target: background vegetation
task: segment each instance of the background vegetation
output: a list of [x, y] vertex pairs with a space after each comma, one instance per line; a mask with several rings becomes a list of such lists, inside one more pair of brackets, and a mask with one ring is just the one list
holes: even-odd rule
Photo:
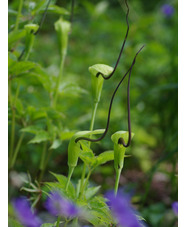
[[[69, 140], [75, 131], [85, 130], [89, 129], [92, 108], [91, 79], [88, 69], [89, 66], [99, 63], [114, 66], [127, 28], [125, 21], [125, 6], [124, 1], [103, 1], [97, 0], [91, 1], [76, 1], [72, 28], [69, 38], [68, 50], [56, 105], [52, 105], [60, 64], [60, 57], [58, 44], [54, 23], [59, 19], [60, 13], [54, 13], [48, 12], [46, 19], [39, 33], [35, 38], [34, 45], [29, 57], [30, 67], [26, 66], [25, 71], [22, 64], [15, 73], [14, 64], [24, 47], [25, 43], [24, 37], [18, 42], [9, 45], [9, 138], [9, 151], [19, 149], [16, 161], [13, 166], [10, 159], [9, 199], [25, 193], [19, 191], [20, 187], [16, 180], [28, 172], [34, 180], [39, 177], [43, 167], [42, 158], [44, 152], [49, 160], [41, 181], [51, 181], [55, 178], [48, 171], [67, 175], [67, 150]], [[172, 202], [177, 200], [177, 113], [177, 16], [177, 1], [168, 1], [174, 8], [174, 12], [169, 16], [162, 12], [162, 6], [168, 2], [162, 0], [154, 1], [140, 0], [129, 1], [130, 11], [129, 18], [130, 30], [126, 46], [120, 64], [114, 77], [104, 84], [102, 96], [96, 117], [95, 128], [105, 128], [109, 103], [114, 88], [128, 68], [136, 52], [142, 44], [147, 45], [137, 59], [131, 78], [131, 110], [132, 130], [135, 134], [132, 145], [127, 152], [131, 157], [126, 159], [125, 166], [119, 185], [134, 191], [133, 202], [146, 220], [149, 226], [176, 226], [176, 221], [171, 209]], [[118, 130], [127, 130], [126, 87], [124, 82], [115, 100], [111, 116], [111, 123], [108, 135], [102, 142], [92, 145], [96, 154], [100, 154], [102, 151], [112, 149], [111, 135]], [[102, 184], [101, 191], [103, 193], [114, 187], [114, 173], [113, 162], [96, 169], [90, 180], [93, 185]], [[36, 1], [24, 0], [23, 8], [19, 28], [23, 28], [28, 21], [39, 23], [42, 13], [33, 12]], [[9, 31], [13, 31], [19, 1], [9, 1]], [[56, 5], [65, 8], [70, 11], [70, 1], [56, 1]], [[79, 178], [82, 170], [82, 164], [75, 169], [74, 178]], [[15, 131], [12, 133], [13, 121], [15, 125]], [[64, 18], [69, 19], [69, 15], [63, 15]], [[19, 85], [19, 94], [16, 90]], [[14, 133], [14, 141], [11, 140]]]

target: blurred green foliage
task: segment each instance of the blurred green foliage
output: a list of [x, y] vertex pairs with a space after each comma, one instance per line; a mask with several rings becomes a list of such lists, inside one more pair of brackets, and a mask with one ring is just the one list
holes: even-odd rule
[[[97, 0], [93, 1], [83, 0], [76, 1], [74, 19], [69, 37], [69, 43], [62, 80], [59, 89], [58, 103], [55, 109], [50, 106], [50, 100], [55, 82], [59, 72], [60, 58], [54, 24], [62, 13], [65, 19], [69, 20], [70, 3], [66, 1], [52, 1], [52, 5], [56, 3], [55, 12], [49, 11], [40, 32], [35, 38], [35, 42], [28, 62], [21, 62], [14, 64], [24, 47], [24, 34], [23, 30], [11, 39], [12, 26], [16, 18], [19, 1], [9, 1], [9, 52], [9, 85], [14, 96], [19, 83], [20, 88], [19, 95], [16, 101], [15, 141], [18, 141], [22, 133], [25, 133], [14, 168], [18, 172], [29, 172], [36, 177], [39, 169], [41, 154], [45, 146], [54, 150], [51, 154], [44, 179], [51, 180], [48, 170], [59, 173], [67, 174], [67, 151], [68, 141], [75, 131], [88, 130], [90, 122], [92, 109], [91, 84], [91, 77], [88, 71], [89, 66], [99, 63], [114, 66], [127, 28], [125, 21], [125, 8], [124, 1], [103, 1]], [[173, 16], [168, 17], [162, 13], [161, 8], [166, 2], [162, 0], [155, 1], [139, 0], [129, 1], [130, 11], [129, 17], [130, 31], [124, 52], [118, 68], [114, 77], [103, 85], [102, 96], [96, 117], [95, 129], [105, 128], [110, 98], [115, 87], [129, 67], [136, 52], [142, 44], [146, 45], [136, 61], [131, 78], [131, 108], [132, 130], [135, 134], [131, 148], [126, 152], [133, 157], [127, 158], [121, 180], [121, 186], [128, 185], [129, 188], [135, 189], [136, 195], [135, 201], [140, 207], [143, 216], [151, 226], [176, 226], [176, 222], [170, 209], [171, 203], [177, 199], [177, 150], [178, 130], [177, 121], [178, 115], [177, 64], [178, 60], [177, 51], [178, 44], [177, 29], [177, 0], [168, 1], [175, 9]], [[109, 132], [105, 139], [100, 143], [91, 145], [98, 155], [103, 151], [114, 149], [110, 137], [114, 132], [127, 129], [126, 91], [127, 85], [126, 80], [115, 98], [111, 115], [111, 122]], [[113, 173], [113, 162], [95, 170], [92, 179], [92, 184], [102, 183], [102, 193], [114, 186]], [[38, 23], [41, 19], [42, 9], [38, 12], [33, 11], [37, 1], [24, 0], [23, 8], [19, 26], [22, 30], [24, 25], [30, 22]], [[10, 98], [9, 101], [9, 138], [11, 138], [12, 112]], [[80, 177], [81, 166], [75, 170], [74, 176]], [[10, 187], [10, 197], [14, 195], [14, 186]], [[45, 6], [46, 1], [38, 1]], [[22, 42], [17, 42], [20, 38]]]

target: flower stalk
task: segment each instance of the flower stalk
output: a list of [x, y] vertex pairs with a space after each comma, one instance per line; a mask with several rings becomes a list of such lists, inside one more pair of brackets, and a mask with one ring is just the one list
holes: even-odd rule
[[55, 87], [55, 90], [53, 98], [53, 107], [57, 106], [56, 105], [59, 93], [59, 88], [60, 84], [63, 74], [63, 72], [64, 64], [67, 52], [68, 44], [68, 37], [71, 27], [71, 23], [61, 18], [59, 20], [55, 22], [55, 29], [57, 33], [58, 42], [60, 55], [60, 68], [58, 76]]
[[23, 5], [23, 0], [20, 0], [19, 3], [18, 13], [17, 16], [15, 25], [14, 30], [14, 31], [18, 30], [20, 17], [21, 17], [21, 13]]

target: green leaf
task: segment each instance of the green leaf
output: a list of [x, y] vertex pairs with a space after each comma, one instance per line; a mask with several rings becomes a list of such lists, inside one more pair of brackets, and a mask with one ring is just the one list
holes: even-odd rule
[[62, 132], [61, 132], [60, 136], [61, 140], [70, 140], [75, 133], [75, 131], [64, 131]]
[[95, 164], [96, 163], [96, 159], [93, 153], [94, 152], [87, 151], [89, 152], [81, 152], [80, 150], [79, 156], [83, 162], [87, 165], [91, 166]]
[[85, 195], [86, 199], [88, 200], [94, 196], [99, 190], [101, 186], [96, 186], [98, 187], [90, 187], [86, 190]]
[[23, 105], [20, 99], [17, 98], [16, 101], [15, 105], [16, 109], [20, 115], [23, 115], [24, 114], [24, 110]]
[[105, 12], [108, 7], [108, 5], [109, 5], [107, 1], [103, 1], [99, 2], [98, 4], [96, 4], [94, 12], [94, 16], [99, 16]]
[[11, 227], [23, 227], [23, 225], [22, 225], [16, 220], [10, 217], [8, 219], [8, 226]]
[[35, 67], [31, 70], [33, 71], [26, 75], [27, 76], [32, 76], [37, 78], [38, 80], [49, 93], [52, 89], [52, 84], [50, 75], [46, 72], [46, 70], [42, 68], [39, 64], [35, 64]]
[[37, 132], [41, 130], [41, 128], [37, 126], [33, 125], [29, 126], [21, 129], [20, 131], [23, 132], [27, 132], [35, 134], [37, 134]]
[[33, 106], [28, 106], [26, 110], [27, 119], [28, 117], [31, 122], [32, 122], [38, 119], [42, 118], [46, 118], [47, 116], [46, 111], [41, 108], [42, 109], [38, 109], [37, 107], [37, 109]]
[[57, 149], [59, 146], [60, 148], [60, 146], [62, 143], [62, 141], [58, 139], [56, 139], [56, 141], [55, 139], [49, 149]]
[[51, 119], [55, 120], [56, 119], [60, 119], [64, 118], [64, 116], [61, 112], [56, 110], [51, 107], [47, 107], [45, 108], [44, 108], [46, 112], [48, 117]]
[[97, 155], [96, 160], [95, 167], [106, 163], [106, 162], [114, 160], [114, 151], [113, 150], [111, 151], [106, 151], [102, 153], [98, 156]]
[[96, 208], [94, 209], [99, 208], [101, 208], [106, 207], [104, 208], [108, 209], [108, 206], [106, 204], [106, 199], [104, 197], [100, 196], [97, 196], [93, 198], [90, 202], [91, 209], [92, 208]]
[[42, 224], [41, 227], [54, 227], [54, 222], [53, 224], [51, 223], [44, 223], [46, 224]]
[[77, 184], [76, 187], [76, 197], [79, 198], [80, 191], [81, 187], [81, 179], [79, 179]]
[[88, 92], [84, 89], [80, 87], [76, 84], [71, 82], [68, 82], [61, 84], [59, 92], [59, 94], [65, 96], [63, 95], [68, 95], [70, 96], [75, 95], [73, 96], [78, 96], [82, 94], [88, 94]]
[[14, 75], [18, 75], [25, 72], [30, 70], [34, 68], [35, 66], [36, 68], [36, 64], [34, 62], [26, 61], [22, 61], [18, 62], [13, 62], [9, 68], [9, 74]]
[[20, 62], [11, 62], [11, 64], [9, 70], [9, 74], [17, 75], [21, 74], [22, 77], [34, 77], [38, 79], [38, 80], [49, 93], [52, 89], [52, 83], [50, 75], [47, 73], [45, 69], [44, 69], [37, 63], [32, 62], [28, 61], [22, 61]]
[[[41, 227], [55, 227], [57, 223], [56, 221], [55, 223], [51, 224], [53, 223], [46, 223], [41, 225]], [[63, 223], [61, 220], [60, 223]]]
[[89, 142], [84, 140], [80, 140], [80, 142], [82, 149], [83, 153], [88, 152], [92, 154], [93, 157], [94, 155], [94, 154], [92, 150], [89, 145]]
[[8, 14], [16, 16], [18, 12], [12, 9], [8, 8]]
[[75, 140], [79, 137], [86, 136], [95, 135], [104, 133], [105, 129], [96, 129], [98, 130], [90, 131], [80, 131], [75, 134], [74, 133], [73, 139]]
[[29, 143], [40, 143], [46, 141], [50, 139], [48, 132], [44, 131], [45, 130], [40, 130], [39, 132], [38, 130], [35, 136], [32, 140], [29, 141]]
[[98, 216], [97, 218], [97, 215], [93, 212], [95, 211], [90, 211], [90, 215], [89, 215], [84, 218], [94, 226], [100, 226], [99, 223], [100, 225], [100, 220]]
[[67, 198], [72, 200], [76, 198], [74, 196], [69, 190], [67, 191], [66, 191], [63, 185], [62, 185], [58, 182], [46, 182], [45, 185], [49, 188], [50, 192], [54, 191], [58, 191]]
[[[61, 188], [65, 191], [66, 191], [67, 176], [66, 178], [64, 175], [56, 174], [52, 172], [51, 173], [58, 181]], [[69, 184], [67, 193], [73, 198], [75, 198], [76, 194], [75, 189], [72, 183], [70, 182]]]
[[106, 201], [104, 197], [100, 196], [94, 196], [96, 197], [92, 197], [94, 198], [90, 200], [89, 205], [91, 210], [91, 214], [99, 219], [100, 221], [99, 223], [105, 226], [107, 226], [113, 223], [114, 223], [111, 213], [106, 203]]
[[[51, 13], [63, 15], [69, 15], [70, 14], [69, 11], [68, 11], [64, 8], [60, 7], [56, 5], [50, 5], [48, 8], [47, 13]], [[45, 10], [45, 8], [44, 8], [40, 10], [39, 13], [43, 13]]]
[[11, 67], [13, 63], [14, 64], [17, 60], [16, 54], [15, 56], [12, 52], [8, 52], [8, 67]]
[[32, 9], [31, 14], [34, 15], [42, 9], [42, 6], [44, 10], [44, 6], [46, 9], [46, 6], [43, 5], [47, 2], [44, 0], [39, 0], [41, 1], [37, 2], [38, 3], [34, 5], [36, 6]]
[[11, 50], [13, 46], [14, 43], [15, 45], [15, 42], [19, 41], [21, 39], [26, 35], [26, 31], [24, 29], [22, 30], [18, 30], [10, 32], [8, 36], [8, 46], [9, 50]]
[[106, 216], [104, 210], [102, 209], [99, 209], [91, 211], [91, 215], [94, 216], [96, 216], [97, 219], [99, 219], [99, 223], [101, 226], [105, 226], [106, 227], [110, 225], [111, 227], [112, 222], [110, 221], [112, 220], [107, 217], [109, 216]]

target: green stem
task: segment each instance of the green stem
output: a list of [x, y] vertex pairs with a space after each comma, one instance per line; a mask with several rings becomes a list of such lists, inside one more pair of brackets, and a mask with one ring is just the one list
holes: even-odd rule
[[41, 181], [47, 166], [48, 162], [53, 151], [53, 149], [50, 149], [46, 158], [45, 157], [45, 162], [43, 159], [43, 164], [42, 165], [43, 167], [41, 173], [40, 174], [40, 178], [39, 176], [40, 181]]
[[[64, 224], [64, 227], [66, 227], [70, 220], [66, 220]], [[57, 227], [57, 226], [56, 225], [56, 227]]]
[[45, 162], [47, 147], [47, 142], [45, 142], [43, 148], [42, 154], [41, 158], [40, 165], [39, 169], [41, 170], [39, 178], [39, 183], [42, 179], [44, 174], [45, 166]]
[[32, 48], [34, 44], [35, 36], [33, 33], [29, 33], [31, 34], [27, 34], [27, 38], [28, 40], [26, 42], [25, 55], [24, 60], [27, 61], [30, 55]]
[[[93, 110], [92, 114], [90, 127], [90, 131], [93, 131], [95, 119], [98, 105], [98, 102], [94, 102]], [[89, 145], [90, 147], [91, 143], [89, 140]], [[91, 136], [90, 137], [91, 139]]]
[[62, 217], [58, 216], [57, 221], [56, 227], [59, 227], [60, 223], [60, 218]]
[[53, 102], [53, 107], [55, 107], [57, 102], [59, 92], [59, 88], [63, 73], [64, 64], [66, 55], [64, 55], [66, 54], [62, 55], [61, 60], [59, 73], [56, 84], [54, 97]]
[[45, 160], [44, 165], [44, 169], [45, 169], [47, 165], [51, 155], [53, 151], [53, 149], [50, 149], [48, 153], [48, 155], [46, 159]]
[[22, 133], [19, 139], [16, 147], [15, 152], [13, 156], [10, 168], [13, 168], [17, 158], [17, 156], [21, 146], [25, 133]]
[[[20, 87], [20, 83], [18, 83], [16, 90], [15, 98], [12, 103], [12, 99], [11, 101], [12, 105], [11, 103], [12, 113], [12, 119], [11, 134], [10, 149], [10, 163], [12, 163], [12, 159], [14, 151], [14, 147], [15, 135], [15, 117], [16, 111], [15, 107], [16, 103], [19, 93]], [[11, 90], [11, 87], [10, 88]]]
[[[12, 104], [12, 123], [11, 134], [10, 151], [10, 163], [14, 162], [12, 160], [14, 146], [15, 134], [15, 107], [17, 99], [19, 94], [20, 88], [20, 82], [19, 82], [16, 89], [15, 99]], [[18, 13], [16, 23], [15, 30], [17, 30], [19, 23], [19, 19], [22, 8], [23, 2], [23, 0], [20, 0]], [[29, 55], [31, 50], [32, 45], [33, 47], [34, 38], [33, 36], [33, 39], [31, 43], [29, 44], [30, 46], [29, 50], [28, 50], [26, 55], [24, 59], [25, 61], [28, 60]], [[11, 87], [10, 88], [11, 90]]]
[[90, 131], [92, 131], [94, 127], [95, 118], [97, 110], [98, 104], [98, 102], [94, 102], [93, 110], [92, 114], [90, 127]]
[[122, 169], [117, 169], [116, 172], [116, 176], [115, 185], [114, 192], [115, 190], [115, 195], [117, 195], [118, 188], [119, 184], [120, 177]]
[[17, 30], [19, 25], [19, 21], [21, 14], [23, 4], [23, 0], [20, 0], [19, 3], [18, 13], [17, 16], [15, 25], [14, 30], [15, 32]]
[[84, 162], [83, 169], [81, 178], [80, 191], [80, 195], [83, 187], [83, 185], [86, 171], [86, 165]]
[[26, 53], [24, 60], [27, 61], [30, 55], [31, 50], [33, 45], [33, 42], [29, 47], [28, 51]]
[[[98, 102], [94, 102], [94, 104], [92, 114], [90, 126], [90, 131], [93, 131], [95, 119], [98, 105]], [[84, 181], [86, 170], [86, 165], [84, 162], [83, 169], [81, 178], [80, 193], [83, 187]], [[91, 143], [90, 141], [89, 144], [89, 148], [91, 144]]]
[[83, 186], [81, 191], [80, 192], [80, 198], [82, 198], [83, 194], [84, 191], [87, 185], [89, 179], [92, 172], [92, 170], [89, 170], [89, 172]]
[[11, 134], [10, 149], [10, 163], [13, 155], [14, 144], [15, 134], [15, 107], [12, 107], [12, 119], [11, 130]]
[[74, 167], [70, 166], [69, 169], [67, 181], [65, 190], [66, 190], [67, 192], [68, 188], [72, 174], [74, 170]]
[[73, 223], [72, 223], [74, 227], [77, 227], [78, 225], [78, 217], [76, 217], [73, 221]]

